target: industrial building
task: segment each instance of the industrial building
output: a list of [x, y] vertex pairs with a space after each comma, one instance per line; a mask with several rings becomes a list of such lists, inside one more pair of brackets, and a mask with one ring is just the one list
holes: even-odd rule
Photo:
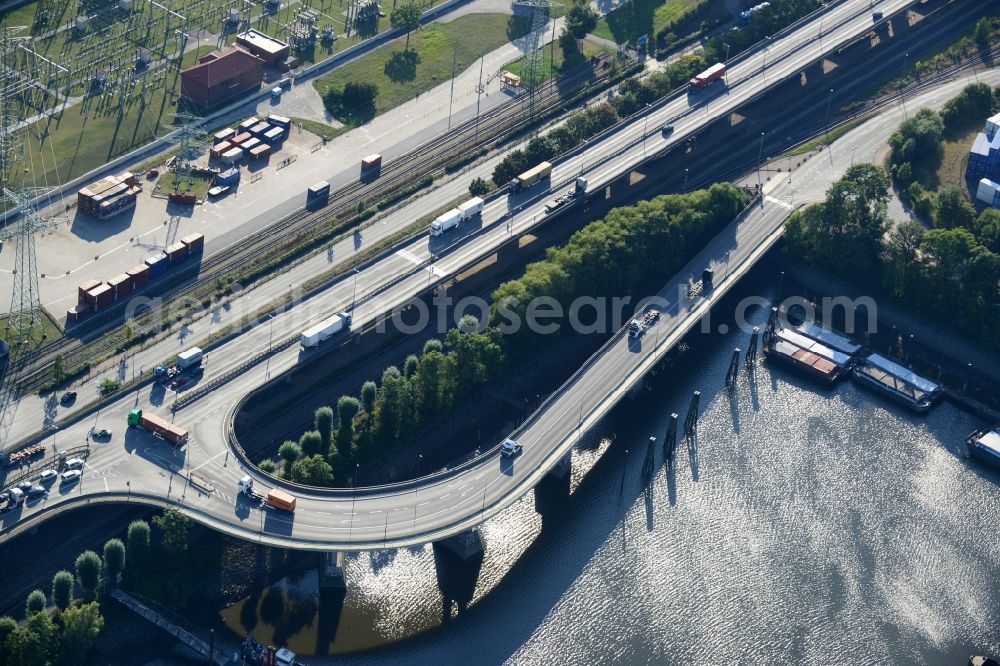
[[276, 39], [254, 29], [249, 30], [236, 36], [236, 44], [258, 57], [267, 65], [276, 67], [289, 56], [290, 49], [289, 44]]
[[196, 105], [206, 108], [211, 108], [230, 100], [246, 92], [259, 89], [263, 76], [264, 61], [253, 53], [239, 46], [235, 45], [221, 51], [216, 51], [201, 57], [197, 64], [181, 72], [181, 81], [182, 95]]
[[966, 175], [969, 179], [978, 180], [985, 178], [995, 178], [1000, 167], [1000, 113], [987, 119], [983, 132], [977, 134], [969, 153]]

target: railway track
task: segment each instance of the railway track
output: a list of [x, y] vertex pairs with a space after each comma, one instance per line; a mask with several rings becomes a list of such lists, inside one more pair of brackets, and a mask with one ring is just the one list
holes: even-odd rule
[[[268, 227], [245, 238], [196, 266], [182, 268], [172, 274], [173, 281], [181, 285], [157, 294], [168, 304], [211, 290], [220, 279], [224, 281], [247, 266], [259, 265], [269, 257], [279, 259], [278, 264], [291, 260], [304, 239], [314, 241], [319, 234], [346, 230], [352, 227], [360, 202], [377, 202], [419, 180], [442, 173], [449, 163], [465, 154], [481, 150], [505, 135], [519, 130], [525, 123], [527, 114], [543, 115], [561, 104], [576, 102], [587, 80], [604, 81], [610, 73], [610, 55], [592, 64], [582, 65], [561, 79], [548, 81], [535, 97], [533, 110], [529, 109], [528, 97], [524, 95], [481, 115], [478, 121], [471, 119], [460, 124], [444, 138], [432, 140], [384, 166], [380, 178], [372, 183], [357, 182], [339, 190], [328, 206], [315, 213], [302, 209], [280, 219]], [[123, 303], [108, 311], [100, 329], [84, 337], [63, 336], [44, 346], [26, 359], [17, 384], [19, 394], [42, 389], [48, 383], [50, 366], [57, 357], [62, 357], [64, 367], [70, 372], [95, 358], [106, 358], [121, 346], [117, 336], [112, 334], [125, 307]], [[135, 319], [138, 331], [156, 331], [162, 326], [167, 308], [143, 313]], [[323, 229], [333, 218], [345, 220], [337, 229]], [[571, 93], [564, 92], [568, 84]]]

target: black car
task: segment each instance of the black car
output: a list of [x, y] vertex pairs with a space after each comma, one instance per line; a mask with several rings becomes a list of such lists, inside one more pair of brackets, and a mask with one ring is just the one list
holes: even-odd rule
[[92, 438], [95, 440], [106, 440], [111, 438], [112, 434], [110, 430], [104, 429], [99, 429], [93, 428], [90, 433]]
[[661, 131], [664, 136], [670, 136], [674, 131], [674, 125], [668, 124], [662, 127]]
[[60, 399], [60, 403], [65, 406], [65, 405], [69, 405], [75, 402], [77, 396], [76, 392], [71, 391], [63, 394]]
[[32, 486], [26, 493], [28, 498], [32, 499], [41, 497], [47, 494], [47, 490], [40, 486]]

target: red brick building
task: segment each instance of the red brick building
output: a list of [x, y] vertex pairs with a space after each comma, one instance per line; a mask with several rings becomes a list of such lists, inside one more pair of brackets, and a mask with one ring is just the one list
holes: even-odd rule
[[224, 50], [213, 52], [201, 57], [197, 64], [181, 72], [181, 87], [182, 95], [199, 106], [212, 108], [245, 92], [258, 89], [263, 79], [263, 60], [239, 46], [232, 46]]

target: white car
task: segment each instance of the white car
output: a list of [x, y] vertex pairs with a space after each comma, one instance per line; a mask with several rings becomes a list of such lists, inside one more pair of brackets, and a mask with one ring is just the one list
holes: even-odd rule
[[83, 468], [85, 464], [84, 460], [77, 458], [73, 458], [66, 461], [66, 467], [71, 470], [77, 470]]
[[501, 446], [501, 454], [506, 457], [512, 457], [522, 453], [522, 445], [510, 438], [507, 438]]
[[51, 469], [42, 472], [39, 477], [39, 483], [52, 483], [57, 478], [58, 474], [55, 470]]
[[61, 476], [61, 482], [69, 484], [79, 480], [82, 475], [81, 471], [77, 469], [73, 469], [63, 473]]

